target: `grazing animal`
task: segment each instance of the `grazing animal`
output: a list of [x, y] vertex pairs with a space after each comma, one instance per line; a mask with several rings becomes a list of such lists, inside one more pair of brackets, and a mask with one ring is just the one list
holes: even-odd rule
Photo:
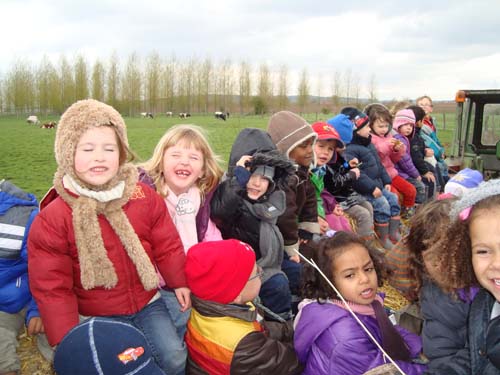
[[218, 111], [214, 113], [216, 119], [223, 119], [221, 120], [226, 121], [226, 113]]
[[173, 116], [173, 112], [171, 111], [167, 111], [166, 114], [167, 117], [172, 117]]
[[57, 123], [54, 121], [45, 123], [44, 124], [40, 126], [40, 128], [45, 129], [51, 129], [56, 127]]
[[182, 120], [182, 118], [186, 119], [185, 118], [191, 117], [191, 114], [189, 113], [179, 113], [179, 116]]
[[142, 112], [141, 115], [142, 118], [149, 118], [153, 119], [154, 117], [153, 113], [149, 112]]
[[38, 116], [32, 115], [30, 115], [26, 120], [28, 124], [31, 124], [38, 125], [40, 122], [37, 117]]

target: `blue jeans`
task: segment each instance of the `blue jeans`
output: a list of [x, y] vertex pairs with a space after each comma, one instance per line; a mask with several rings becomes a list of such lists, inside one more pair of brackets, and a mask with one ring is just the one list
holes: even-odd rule
[[182, 342], [187, 329], [187, 321], [189, 320], [191, 309], [189, 309], [185, 312], [181, 312], [180, 309], [181, 307], [173, 290], [168, 290], [160, 289], [161, 296], [166, 306], [172, 321], [176, 329], [179, 338]]
[[385, 189], [381, 189], [382, 193], [382, 197], [376, 198], [372, 196], [366, 196], [366, 197], [373, 207], [374, 215], [374, 221], [378, 223], [385, 223], [389, 222], [391, 217], [400, 215], [400, 208], [397, 195], [390, 192]]
[[273, 312], [280, 315], [286, 319], [286, 315], [290, 315], [291, 311], [292, 298], [289, 283], [285, 275], [280, 273], [273, 276], [261, 285], [259, 296], [263, 305], [270, 309]]
[[426, 188], [423, 182], [413, 178], [410, 177], [406, 180], [409, 182], [413, 185], [415, 186], [417, 194], [416, 195], [415, 203], [421, 204], [425, 202], [427, 197]]
[[169, 315], [168, 311], [162, 298], [160, 298], [155, 301], [145, 306], [142, 310], [135, 314], [129, 315], [125, 315], [109, 316], [111, 318], [131, 324], [140, 330], [144, 335], [149, 345], [155, 360], [159, 366], [166, 374], [171, 375], [184, 374], [187, 356], [187, 350], [184, 341], [179, 339], [175, 328]]

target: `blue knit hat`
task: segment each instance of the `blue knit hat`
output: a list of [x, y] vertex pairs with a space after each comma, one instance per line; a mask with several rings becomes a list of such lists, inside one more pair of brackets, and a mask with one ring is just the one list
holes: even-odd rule
[[346, 144], [350, 143], [352, 139], [353, 135], [354, 125], [347, 115], [339, 114], [334, 117], [326, 121], [330, 125], [337, 131], [342, 141]]

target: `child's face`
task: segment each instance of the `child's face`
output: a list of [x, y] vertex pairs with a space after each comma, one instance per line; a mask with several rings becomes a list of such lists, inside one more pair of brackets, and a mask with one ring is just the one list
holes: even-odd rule
[[289, 154], [289, 158], [294, 161], [301, 166], [309, 167], [313, 159], [313, 148], [314, 138], [311, 137], [300, 144], [293, 149]]
[[373, 122], [372, 129], [373, 133], [379, 136], [385, 136], [389, 130], [389, 123], [383, 119], [379, 118], [378, 118]]
[[321, 167], [330, 161], [333, 156], [336, 147], [337, 141], [333, 140], [318, 140], [314, 145], [314, 152], [316, 156], [316, 160], [317, 166]]
[[378, 285], [377, 275], [371, 258], [366, 248], [358, 244], [354, 244], [349, 246], [341, 255], [337, 257], [333, 263], [334, 284], [345, 299], [356, 304], [367, 305], [371, 304], [375, 298]]
[[429, 99], [425, 98], [423, 99], [416, 104], [423, 109], [425, 111], [426, 115], [432, 113], [433, 109], [433, 105], [431, 101]]
[[177, 144], [166, 149], [163, 156], [163, 175], [164, 181], [169, 188], [177, 195], [187, 192], [196, 182], [203, 175], [204, 161], [203, 153], [191, 145], [181, 141]]
[[370, 134], [370, 129], [369, 125], [365, 125], [359, 130], [357, 132], [358, 135], [364, 138], [368, 138]]
[[263, 176], [255, 173], [250, 176], [249, 182], [248, 180], [246, 187], [247, 191], [247, 195], [250, 199], [257, 200], [266, 193], [269, 186], [269, 180]]
[[474, 217], [471, 220], [469, 226], [472, 254], [472, 264], [476, 277], [480, 284], [494, 296], [497, 301], [500, 301], [500, 222], [498, 218], [500, 214], [500, 208], [490, 210], [483, 210], [473, 213]]
[[404, 136], [408, 137], [409, 136], [410, 136], [413, 130], [413, 125], [409, 123], [407, 124], [405, 124], [399, 127], [398, 132]]
[[111, 127], [104, 126], [102, 127], [92, 127], [85, 132], [80, 139], [77, 145], [74, 160], [74, 167], [77, 177], [89, 185], [98, 186], [106, 184], [118, 173], [120, 153], [116, 133]]
[[249, 279], [240, 293], [235, 302], [238, 303], [243, 304], [250, 301], [254, 300], [258, 295], [260, 291], [261, 285], [262, 269], [255, 264]]

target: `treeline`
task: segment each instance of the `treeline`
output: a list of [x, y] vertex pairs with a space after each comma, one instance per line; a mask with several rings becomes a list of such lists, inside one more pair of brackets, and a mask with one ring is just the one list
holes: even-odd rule
[[350, 104], [359, 105], [361, 96], [376, 102], [375, 78], [373, 74], [362, 91], [360, 76], [349, 69], [343, 72], [335, 71], [329, 76], [311, 77], [306, 68], [294, 79], [286, 64], [274, 69], [265, 63], [254, 67], [246, 62], [234, 63], [227, 59], [217, 63], [208, 58], [198, 60], [194, 58], [180, 62], [174, 57], [164, 58], [154, 51], [144, 59], [134, 52], [122, 63], [115, 52], [105, 61], [98, 59], [90, 65], [84, 55], [78, 55], [71, 61], [62, 54], [55, 65], [47, 56], [35, 64], [26, 60], [16, 60], [4, 75], [0, 75], [0, 113], [22, 115], [28, 114], [59, 115], [70, 105], [77, 100], [91, 97], [110, 104], [124, 114], [132, 116], [144, 111], [159, 113], [169, 111], [175, 112], [208, 113], [215, 111], [238, 112], [242, 114], [261, 114], [287, 108], [302, 112], [330, 112], [343, 105]]

